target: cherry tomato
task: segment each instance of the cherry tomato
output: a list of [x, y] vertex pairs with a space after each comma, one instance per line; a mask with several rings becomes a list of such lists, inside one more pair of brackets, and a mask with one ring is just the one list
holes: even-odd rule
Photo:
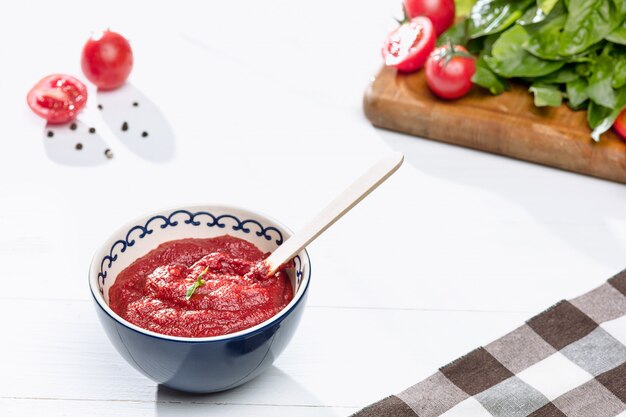
[[406, 13], [410, 19], [418, 16], [426, 16], [431, 20], [436, 32], [437, 36], [446, 31], [453, 24], [455, 16], [455, 5], [454, 0], [404, 0], [405, 13]]
[[81, 66], [86, 77], [100, 89], [105, 90], [110, 90], [120, 87], [127, 79], [133, 67], [133, 54], [129, 43], [124, 37], [117, 33], [107, 30], [108, 31], [94, 33], [86, 43], [82, 51]]
[[455, 99], [466, 95], [472, 87], [472, 83], [471, 79], [476, 70], [475, 59], [461, 46], [457, 46], [451, 47], [447, 45], [438, 48], [432, 52], [426, 64], [425, 71], [427, 84], [433, 93], [442, 98], [447, 99]]
[[386, 65], [395, 67], [402, 72], [411, 72], [422, 68], [428, 57], [435, 45], [435, 35], [433, 26], [430, 20], [425, 17], [417, 17], [403, 24], [387, 36], [382, 51], [383, 58]]
[[619, 115], [616, 119], [613, 125], [614, 130], [620, 135], [622, 139], [626, 140], [626, 109], [619, 114]]
[[39, 116], [43, 118], [52, 124], [56, 124], [65, 123], [75, 119], [77, 115], [85, 105], [87, 100], [87, 90], [84, 84], [72, 76], [60, 74], [54, 74], [46, 77], [39, 81], [29, 92], [27, 96], [27, 102], [30, 108]]

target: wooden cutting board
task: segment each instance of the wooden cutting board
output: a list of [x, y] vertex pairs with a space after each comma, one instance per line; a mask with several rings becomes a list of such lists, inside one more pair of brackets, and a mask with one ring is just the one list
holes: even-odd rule
[[364, 97], [364, 112], [373, 125], [392, 130], [546, 165], [614, 181], [626, 183], [626, 144], [612, 130], [603, 135], [600, 142], [596, 143], [591, 139], [585, 111], [572, 111], [567, 106], [538, 108], [533, 105], [533, 98], [524, 85], [513, 85], [510, 91], [495, 97], [485, 90], [475, 87], [466, 97], [453, 101], [446, 101], [436, 98], [427, 87], [423, 71], [408, 75], [398, 74], [392, 68], [383, 68], [368, 88]]

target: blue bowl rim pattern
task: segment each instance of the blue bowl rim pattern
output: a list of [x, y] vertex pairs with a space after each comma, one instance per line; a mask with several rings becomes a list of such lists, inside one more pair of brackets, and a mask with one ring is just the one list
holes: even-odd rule
[[[95, 276], [97, 286], [98, 274], [93, 272], [96, 259], [101, 248], [98, 248], [92, 259], [88, 274], [88, 280], [90, 291], [94, 300], [101, 310], [118, 323], [130, 330], [156, 339], [182, 343], [209, 343], [231, 341], [248, 338], [262, 332], [291, 313], [303, 299], [308, 290], [311, 274], [311, 264], [309, 255], [306, 249], [301, 250], [305, 257], [301, 264], [306, 267], [306, 274], [291, 302], [281, 311], [269, 319], [253, 327], [229, 334], [210, 337], [181, 337], [162, 334], [139, 327], [127, 321], [118, 315], [108, 306], [99, 290], [94, 289], [93, 276]], [[119, 236], [133, 228], [139, 223], [162, 212], [169, 212], [173, 213], [180, 210], [205, 210], [210, 207], [220, 210], [237, 210], [250, 213], [263, 218], [275, 224], [293, 236], [293, 231], [272, 217], [257, 211], [252, 211], [238, 206], [226, 205], [203, 204], [199, 205], [181, 206], [159, 210], [145, 214], [136, 218], [122, 226], [109, 236], [108, 241], [114, 236]]]

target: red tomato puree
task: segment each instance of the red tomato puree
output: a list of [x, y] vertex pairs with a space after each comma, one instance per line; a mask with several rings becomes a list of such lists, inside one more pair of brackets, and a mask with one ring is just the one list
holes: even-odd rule
[[[258, 275], [258, 261], [267, 257], [255, 245], [239, 238], [225, 235], [207, 239], [185, 239], [166, 242], [134, 262], [120, 273], [109, 291], [109, 306], [121, 317], [142, 328], [162, 334], [185, 337], [206, 337], [228, 334], [252, 327], [274, 316], [293, 299], [293, 291], [290, 280], [284, 270], [268, 277]], [[201, 277], [204, 281], [187, 300], [187, 291], [206, 268], [206, 272]]]

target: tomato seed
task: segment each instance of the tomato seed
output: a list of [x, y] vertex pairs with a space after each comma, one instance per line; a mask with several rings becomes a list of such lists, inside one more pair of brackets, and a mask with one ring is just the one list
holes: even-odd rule
[[104, 155], [105, 155], [107, 159], [109, 159], [113, 158], [113, 154], [110, 149], [106, 149], [104, 153]]

